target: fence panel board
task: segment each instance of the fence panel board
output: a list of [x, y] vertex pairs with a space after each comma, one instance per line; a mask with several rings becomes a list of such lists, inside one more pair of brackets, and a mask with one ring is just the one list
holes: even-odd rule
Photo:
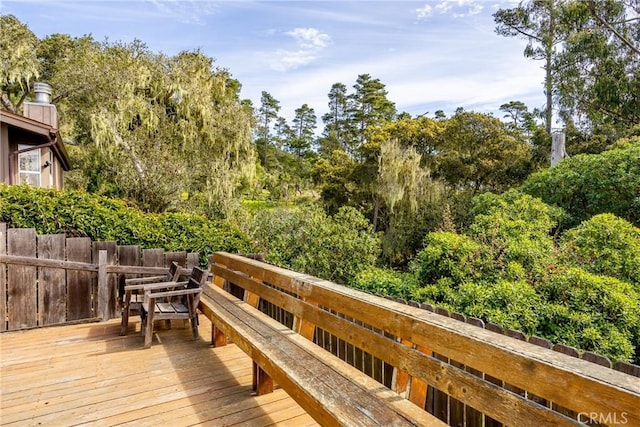
[[[75, 320], [89, 318], [94, 316], [93, 304], [94, 299], [93, 284], [95, 274], [90, 272], [71, 270], [67, 271], [67, 320]], [[80, 262], [91, 263], [91, 242], [90, 238], [80, 237], [78, 238], [68, 238], [66, 242], [67, 256], [67, 260]]]
[[[15, 329], [33, 327], [37, 325], [37, 267], [23, 265], [9, 265], [7, 277], [8, 305], [8, 329]], [[8, 229], [7, 234], [7, 251], [8, 255], [32, 257], [36, 257], [36, 229]]]
[[[0, 332], [7, 330], [7, 303], [6, 272], [6, 264], [0, 262]], [[6, 255], [6, 234], [7, 228], [6, 223], [0, 223], [0, 255]]]
[[[106, 241], [104, 242], [94, 242], [92, 246], [92, 258], [96, 264], [98, 260], [98, 254], [100, 250], [107, 250], [107, 265], [115, 265], [117, 262], [117, 247], [115, 241]], [[107, 317], [109, 319], [116, 317], [117, 283], [117, 277], [113, 273], [107, 276], [108, 284], [108, 309], [106, 313], [104, 313]]]
[[164, 260], [164, 249], [144, 249], [143, 252], [143, 266], [148, 267], [165, 267]]
[[[141, 260], [141, 249], [139, 245], [127, 245], [125, 246], [118, 246], [117, 251], [118, 264], [128, 266], [140, 266]], [[121, 305], [124, 297], [124, 287], [126, 279], [139, 277], [139, 275], [133, 274], [118, 274], [117, 280], [118, 284], [118, 300]], [[118, 307], [119, 310], [122, 307]]]
[[[66, 269], [58, 268], [38, 267], [38, 274], [39, 280], [38, 293], [39, 315], [39, 325], [47, 325], [51, 324], [62, 323], [66, 321], [67, 300], [66, 287]], [[37, 246], [38, 258], [46, 259], [65, 260], [65, 242], [66, 238], [64, 234], [55, 234], [53, 235], [41, 235], [37, 237]]]
[[168, 251], [169, 252], [165, 252], [165, 266], [169, 267], [173, 261], [177, 262], [181, 267], [186, 267], [187, 259], [187, 253], [183, 251], [174, 252]]

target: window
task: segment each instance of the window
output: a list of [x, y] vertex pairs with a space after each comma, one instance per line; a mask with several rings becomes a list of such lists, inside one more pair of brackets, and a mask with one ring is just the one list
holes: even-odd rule
[[[18, 154], [19, 172], [19, 184], [28, 184], [35, 187], [40, 187], [41, 183], [41, 168], [40, 149], [33, 149], [33, 150]], [[19, 145], [18, 149], [21, 150], [29, 148], [27, 145]]]

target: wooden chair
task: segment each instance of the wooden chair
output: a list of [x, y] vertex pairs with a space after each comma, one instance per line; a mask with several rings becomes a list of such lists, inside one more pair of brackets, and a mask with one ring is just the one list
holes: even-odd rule
[[128, 322], [131, 311], [136, 311], [140, 312], [140, 308], [144, 298], [144, 287], [151, 284], [170, 282], [178, 282], [181, 270], [180, 265], [175, 261], [170, 264], [168, 273], [164, 275], [149, 276], [141, 278], [126, 279], [120, 286], [120, 296], [124, 295], [122, 306], [121, 335], [126, 335], [128, 326]]
[[166, 320], [181, 319], [190, 321], [194, 341], [198, 339], [198, 319], [196, 310], [198, 305], [202, 288], [207, 278], [206, 272], [198, 267], [194, 267], [188, 281], [182, 282], [169, 282], [149, 284], [144, 287], [144, 300], [141, 307], [142, 331], [145, 337], [144, 348], [150, 348], [153, 337], [153, 325], [155, 320]]

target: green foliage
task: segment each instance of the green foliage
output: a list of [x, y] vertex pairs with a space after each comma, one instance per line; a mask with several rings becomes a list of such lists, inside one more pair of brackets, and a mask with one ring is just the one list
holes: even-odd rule
[[556, 224], [561, 214], [561, 209], [553, 208], [530, 196], [511, 191], [498, 196], [488, 193], [478, 196], [474, 202], [474, 221], [470, 228], [470, 234], [489, 251], [489, 255], [497, 267], [505, 271], [511, 263], [517, 263], [522, 266], [532, 279], [542, 276], [548, 265], [552, 263], [554, 252], [554, 243], [549, 233]]
[[560, 247], [563, 262], [569, 265], [577, 266], [595, 274], [614, 277], [635, 284], [636, 288], [640, 293], [640, 229], [612, 214], [599, 214], [584, 222], [577, 227], [568, 231], [563, 235]]
[[460, 286], [450, 302], [456, 312], [460, 312], [498, 324], [504, 327], [522, 331], [529, 334], [535, 334], [540, 321], [539, 316], [539, 309], [544, 304], [534, 288], [525, 281], [515, 281], [501, 280], [494, 283], [466, 283]]
[[441, 279], [446, 278], [451, 280], [450, 285], [456, 287], [467, 281], [482, 280], [487, 269], [491, 270], [490, 261], [485, 255], [488, 251], [470, 237], [452, 232], [432, 232], [427, 235], [425, 242], [425, 248], [419, 252], [412, 265], [420, 285], [434, 284]]
[[246, 236], [227, 222], [209, 220], [200, 215], [181, 213], [148, 214], [129, 206], [123, 201], [76, 191], [60, 191], [34, 188], [27, 186], [8, 186], [0, 185], [0, 222], [7, 222], [11, 227], [35, 228], [39, 234], [65, 233], [69, 236], [80, 237], [89, 237], [95, 241], [113, 240], [122, 245], [139, 245], [145, 248], [155, 248], [159, 247], [174, 251], [180, 250], [198, 252], [201, 256], [201, 261], [206, 262], [206, 257], [216, 251], [223, 251], [247, 253], [253, 249]]
[[269, 261], [275, 264], [341, 283], [348, 283], [362, 270], [375, 264], [380, 251], [380, 243], [378, 238], [370, 234], [370, 223], [354, 208], [342, 207], [334, 216], [327, 216], [321, 209], [310, 207], [300, 209], [279, 209], [258, 212], [252, 220], [246, 224], [247, 232], [257, 243]]
[[546, 308], [541, 327], [541, 334], [555, 342], [561, 342], [608, 356], [615, 360], [632, 360], [640, 342], [640, 294], [629, 284], [614, 278], [594, 275], [579, 268], [562, 268], [550, 274], [548, 280], [541, 284], [538, 291], [549, 304]]
[[38, 59], [36, 55], [37, 37], [29, 28], [12, 15], [1, 14], [0, 19], [0, 90], [2, 106], [16, 114], [22, 95], [27, 94], [32, 81], [39, 76], [40, 72], [38, 65]]
[[359, 272], [350, 284], [351, 287], [375, 294], [389, 296], [411, 300], [414, 292], [417, 288], [414, 275], [409, 273], [403, 273], [377, 267], [369, 267]]
[[554, 167], [531, 175], [520, 187], [520, 191], [542, 199], [545, 203], [563, 208], [566, 214], [562, 221], [562, 225], [567, 228], [575, 226], [594, 215], [602, 213], [612, 213], [640, 227], [640, 137], [632, 141], [619, 143], [615, 148], [596, 155], [583, 154], [565, 159]]

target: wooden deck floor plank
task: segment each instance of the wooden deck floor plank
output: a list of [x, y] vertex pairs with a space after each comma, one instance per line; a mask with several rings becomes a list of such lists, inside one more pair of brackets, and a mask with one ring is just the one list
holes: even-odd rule
[[[266, 402], [265, 399], [259, 399], [266, 395], [260, 396], [256, 398], [256, 406], [244, 409], [239, 411], [235, 410], [231, 413], [206, 421], [199, 422], [199, 426], [231, 426], [241, 424], [249, 425], [257, 427], [271, 423], [273, 421], [265, 422], [265, 417], [269, 417], [272, 412], [278, 411], [283, 409], [287, 409], [291, 406], [291, 402], [286, 397], [285, 393], [281, 399], [276, 399]], [[263, 423], [258, 422], [261, 418]]]
[[[131, 422], [125, 423], [118, 426], [125, 427], [138, 427], [145, 426], [154, 427], [170, 421], [171, 426], [177, 426], [200, 425], [203, 421], [213, 417], [220, 417], [220, 414], [227, 414], [233, 411], [250, 409], [260, 404], [256, 401], [254, 396], [251, 396], [251, 384], [249, 383], [237, 394], [228, 394], [218, 398], [195, 402], [189, 406], [167, 412], [161, 411], [157, 411], [144, 417]], [[278, 395], [273, 395], [262, 400], [268, 402], [274, 399], [280, 399], [283, 397]]]
[[[203, 393], [180, 399], [162, 405], [150, 406], [137, 410], [124, 412], [108, 417], [103, 418], [92, 423], [92, 427], [110, 426], [117, 425], [133, 425], [137, 426], [148, 425], [156, 426], [162, 423], [162, 419], [169, 417], [173, 419], [182, 414], [190, 414], [194, 411], [193, 407], [200, 404], [208, 406], [213, 405], [221, 399], [232, 395], [236, 399], [240, 398], [236, 395], [243, 395], [249, 392], [250, 386], [252, 381], [251, 372], [245, 376], [236, 378], [218, 383], [219, 389], [213, 389], [207, 393]], [[157, 417], [151, 425], [147, 420], [153, 417]], [[245, 387], [239, 387], [239, 383]]]
[[[307, 419], [306, 421], [313, 420], [303, 409], [296, 405], [292, 405], [284, 399], [280, 405], [263, 405], [262, 410], [267, 413], [247, 421], [241, 420], [234, 424], [228, 424], [231, 425], [245, 425], [248, 421], [252, 427], [264, 427], [275, 424], [279, 424], [294, 419], [298, 419], [298, 422], [304, 422], [304, 419], [300, 419], [301, 416], [306, 415]], [[228, 425], [225, 422], [224, 425]], [[301, 424], [295, 424], [298, 426]]]
[[178, 382], [185, 387], [198, 380], [207, 381], [213, 386], [222, 381], [234, 380], [241, 375], [250, 375], [251, 367], [246, 367], [242, 370], [229, 371], [223, 366], [216, 370], [208, 372], [203, 372], [197, 368], [186, 370], [181, 373], [169, 372], [151, 377], [146, 372], [138, 375], [135, 379], [124, 377], [119, 381], [111, 382], [108, 386], [98, 382], [92, 388], [78, 387], [71, 382], [67, 388], [60, 389], [46, 396], [39, 394], [32, 395], [31, 400], [24, 400], [22, 405], [15, 404], [2, 406], [3, 415], [7, 416], [16, 412], [23, 412], [24, 404], [31, 405], [37, 413], [32, 415], [41, 415], [52, 408], [60, 407], [71, 408], [78, 399], [84, 404], [91, 401], [99, 402], [108, 400], [115, 396], [121, 397], [126, 396], [135, 397], [139, 390], [146, 390], [150, 388], [158, 388], [167, 382], [174, 383]]
[[[203, 391], [208, 391], [215, 388], [216, 382], [211, 376], [194, 371], [191, 375], [185, 376], [176, 375], [169, 373], [148, 376], [137, 383], [123, 382], [118, 386], [103, 390], [98, 393], [64, 393], [55, 398], [44, 401], [38, 399], [30, 405], [31, 410], [28, 415], [35, 417], [46, 423], [50, 420], [46, 417], [50, 415], [57, 417], [59, 412], [68, 412], [78, 408], [87, 408], [91, 410], [91, 416], [99, 416], [101, 406], [108, 406], [109, 411], [117, 411], [121, 407], [125, 408], [131, 405], [131, 399], [135, 400], [137, 404], [150, 402], [149, 405], [158, 400], [164, 403], [165, 395], [172, 396], [180, 392], [189, 393], [193, 390], [200, 390], [203, 386], [207, 386]], [[25, 419], [25, 413], [18, 407], [13, 407], [3, 412], [3, 421], [12, 422]], [[218, 372], [218, 376], [225, 375], [225, 379], [235, 379], [236, 375]], [[246, 369], [245, 374], [249, 373], [251, 369]]]
[[[175, 420], [179, 425], [189, 426], [194, 425], [202, 426], [205, 425], [217, 425], [215, 426], [227, 425], [221, 419], [237, 413], [248, 414], [272, 402], [279, 401], [283, 399], [290, 400], [284, 391], [279, 392], [275, 392], [259, 396], [251, 395], [241, 401], [235, 401], [227, 400], [221, 405], [217, 405], [214, 407], [204, 407], [201, 405], [194, 406], [195, 413], [186, 417], [179, 418]], [[250, 419], [245, 416], [245, 420], [250, 426]], [[263, 415], [265, 410], [259, 410]]]
[[217, 348], [210, 348], [210, 323], [204, 316], [200, 325], [201, 340], [195, 342], [191, 340], [190, 329], [177, 324], [170, 330], [158, 330], [151, 349], [143, 350], [143, 338], [130, 328], [130, 335], [120, 337], [119, 321], [83, 324], [0, 334], [0, 408], [3, 426], [49, 425], [60, 426], [80, 424], [106, 426], [122, 424], [165, 425], [174, 414], [182, 421], [175, 425], [197, 424], [231, 414], [239, 407], [253, 408], [251, 413], [260, 418], [267, 413], [256, 408], [260, 405], [273, 401], [287, 400], [287, 407], [298, 405], [279, 389], [275, 394], [256, 397], [251, 395], [251, 361], [242, 350], [233, 345]]

